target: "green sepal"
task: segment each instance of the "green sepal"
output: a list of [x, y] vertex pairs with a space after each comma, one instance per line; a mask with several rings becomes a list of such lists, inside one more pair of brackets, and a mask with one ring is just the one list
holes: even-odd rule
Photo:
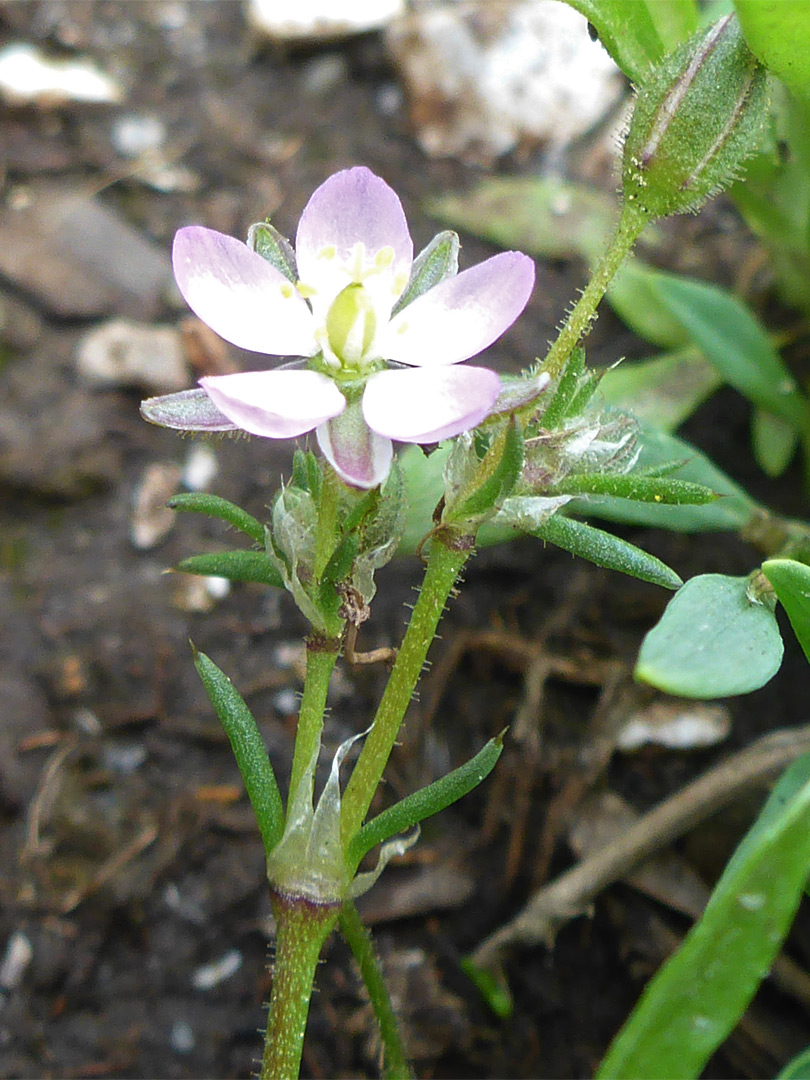
[[420, 296], [441, 282], [457, 273], [460, 243], [458, 236], [455, 232], [447, 230], [437, 234], [416, 258], [413, 263], [409, 282], [393, 309], [392, 317]]
[[174, 569], [180, 572], [206, 576], [216, 576], [239, 582], [255, 582], [284, 589], [284, 583], [278, 571], [270, 561], [264, 552], [249, 550], [238, 550], [195, 555], [183, 559]]
[[604, 568], [614, 570], [671, 590], [678, 590], [684, 583], [677, 573], [656, 557], [613, 534], [572, 518], [557, 513], [532, 531], [532, 535]]
[[201, 513], [213, 518], [222, 520], [251, 537], [256, 543], [264, 544], [265, 528], [258, 520], [238, 506], [221, 497], [210, 494], [192, 492], [175, 494], [166, 504], [172, 510]]
[[295, 253], [293, 247], [287, 239], [268, 222], [264, 221], [251, 225], [248, 231], [247, 246], [267, 261], [286, 277], [291, 283], [296, 284], [298, 277]]
[[544, 430], [555, 430], [569, 413], [569, 409], [579, 391], [581, 381], [585, 372], [585, 364], [586, 356], [584, 348], [577, 346], [572, 352], [560, 376], [555, 389], [547, 394], [550, 399], [546, 408], [543, 412], [539, 422]]
[[194, 664], [211, 702], [227, 734], [252, 806], [266, 852], [270, 853], [282, 836], [284, 824], [283, 803], [265, 745], [255, 720], [247, 705], [230, 680], [206, 655], [196, 650], [192, 643]]
[[353, 874], [363, 858], [372, 848], [396, 835], [407, 831], [423, 820], [438, 813], [464, 796], [481, 783], [493, 769], [503, 749], [504, 731], [486, 743], [479, 753], [463, 765], [431, 784], [413, 793], [375, 817], [358, 831], [349, 843], [346, 856], [347, 863]]
[[719, 496], [714, 491], [700, 484], [689, 481], [647, 475], [594, 473], [590, 474], [570, 474], [557, 487], [549, 489], [549, 493], [608, 495], [637, 501], [669, 505], [704, 505], [714, 501]]
[[522, 472], [525, 454], [524, 440], [522, 427], [515, 417], [510, 417], [493, 441], [477, 468], [473, 472], [468, 481], [446, 506], [442, 518], [443, 525], [478, 521], [497, 508], [504, 498], [510, 494]]

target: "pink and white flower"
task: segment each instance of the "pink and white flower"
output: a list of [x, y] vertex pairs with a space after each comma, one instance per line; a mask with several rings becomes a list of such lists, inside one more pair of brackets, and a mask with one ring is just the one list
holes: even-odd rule
[[173, 263], [177, 284], [192, 310], [223, 338], [244, 349], [299, 360], [280, 368], [200, 379], [207, 401], [198, 390], [171, 396], [177, 408], [160, 407], [170, 399], [150, 399], [142, 408], [148, 420], [189, 430], [242, 430], [269, 438], [290, 438], [314, 430], [322, 452], [344, 481], [359, 488], [373, 488], [387, 477], [393, 453], [392, 441], [428, 444], [452, 437], [481, 423], [502, 391], [499, 376], [488, 368], [457, 365], [488, 347], [514, 322], [527, 303], [534, 284], [534, 263], [520, 252], [503, 252], [468, 270], [448, 276], [394, 313], [395, 305], [407, 288], [413, 263], [413, 247], [401, 203], [391, 187], [364, 166], [335, 173], [313, 193], [300, 219], [295, 242], [296, 281], [239, 240], [203, 227], [180, 228], [174, 240]]

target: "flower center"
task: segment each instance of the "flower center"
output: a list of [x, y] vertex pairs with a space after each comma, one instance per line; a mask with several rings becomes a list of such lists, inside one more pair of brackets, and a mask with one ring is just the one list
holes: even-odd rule
[[370, 354], [374, 345], [377, 329], [377, 317], [372, 297], [362, 284], [352, 283], [344, 288], [331, 304], [326, 319], [326, 331], [329, 347], [345, 368], [364, 368], [364, 361], [376, 358]]

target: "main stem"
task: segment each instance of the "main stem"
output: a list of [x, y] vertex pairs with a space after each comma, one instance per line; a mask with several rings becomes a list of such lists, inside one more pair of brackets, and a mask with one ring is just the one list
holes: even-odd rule
[[380, 781], [424, 664], [447, 600], [461, 570], [471, 553], [471, 547], [461, 544], [445, 543], [438, 534], [432, 541], [425, 578], [395, 663], [379, 705], [371, 730], [343, 795], [341, 825], [344, 848], [362, 825]]
[[295, 1080], [299, 1074], [306, 1024], [316, 968], [322, 946], [336, 923], [340, 910], [340, 904], [316, 904], [301, 897], [289, 898], [276, 893], [273, 897], [273, 908], [277, 923], [274, 973], [260, 1080]]
[[646, 225], [648, 219], [631, 204], [624, 203], [616, 230], [606, 251], [601, 257], [586, 287], [571, 312], [545, 358], [543, 370], [549, 373], [553, 379], [560, 373], [573, 350], [588, 331], [596, 315], [598, 306], [605, 294], [610, 283]]
[[319, 751], [330, 678], [338, 656], [339, 643], [328, 639], [312, 638], [307, 641], [305, 681], [299, 716], [289, 788], [289, 802], [293, 797], [294, 793], [312, 758]]

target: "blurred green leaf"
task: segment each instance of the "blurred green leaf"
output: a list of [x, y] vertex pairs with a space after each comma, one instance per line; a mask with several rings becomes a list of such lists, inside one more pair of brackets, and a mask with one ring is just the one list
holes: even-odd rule
[[716, 370], [697, 349], [691, 347], [653, 358], [634, 362], [626, 361], [609, 369], [604, 375], [600, 384], [600, 390], [607, 403], [632, 412], [645, 425], [667, 432], [675, 431], [722, 383]]
[[806, 0], [733, 0], [748, 47], [766, 67], [786, 83], [789, 88], [802, 99], [810, 101], [810, 11]]
[[635, 1080], [639, 1077], [690, 1078], [699, 1076], [708, 1060], [737, 1023], [772, 965], [791, 926], [810, 870], [810, 786], [807, 756], [791, 766], [776, 787], [758, 819], [727, 866], [703, 914], [675, 955], [661, 968], [646, 989], [627, 1023], [614, 1041], [598, 1071], [597, 1080]]
[[800, 437], [798, 432], [783, 419], [763, 409], [755, 409], [752, 419], [752, 446], [757, 462], [768, 477], [778, 477], [787, 469], [796, 451]]
[[794, 632], [809, 662], [810, 662], [810, 567], [803, 563], [790, 559], [771, 559], [762, 564], [762, 572], [773, 587], [779, 600], [785, 609]]
[[749, 599], [749, 578], [707, 573], [690, 579], [669, 603], [660, 621], [646, 636], [642, 644], [634, 675], [638, 679], [670, 694], [691, 698], [709, 699], [747, 693], [760, 688], [776, 674], [782, 662], [783, 645], [774, 613], [769, 605]]
[[810, 421], [808, 402], [771, 343], [767, 333], [758, 320], [742, 301], [726, 291], [715, 286], [680, 276], [656, 272], [654, 286], [660, 298], [673, 316], [679, 320], [693, 341], [714, 365], [723, 378], [756, 405], [777, 415], [798, 430], [806, 430]]
[[444, 195], [427, 203], [427, 212], [446, 223], [486, 239], [504, 248], [515, 248], [547, 258], [571, 258], [577, 256], [592, 260], [606, 247], [618, 218], [618, 205], [615, 197], [595, 188], [555, 178], [521, 178], [506, 177], [485, 179], [466, 193]]
[[793, 1058], [779, 1073], [775, 1080], [810, 1080], [810, 1047], [808, 1047]]
[[689, 343], [690, 335], [660, 296], [656, 286], [660, 272], [637, 258], [624, 264], [613, 279], [606, 294], [607, 301], [625, 324], [639, 336], [655, 345], [665, 349], [681, 348]]

